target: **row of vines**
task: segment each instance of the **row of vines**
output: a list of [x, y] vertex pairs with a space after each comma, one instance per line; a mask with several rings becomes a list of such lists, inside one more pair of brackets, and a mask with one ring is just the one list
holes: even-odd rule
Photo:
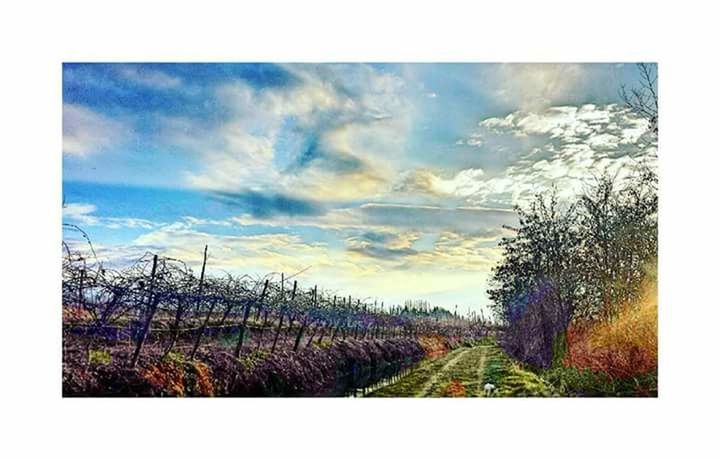
[[386, 305], [382, 302], [299, 285], [296, 275], [273, 273], [261, 277], [209, 274], [212, 257], [206, 246], [199, 273], [180, 260], [148, 253], [132, 264], [121, 269], [107, 268], [89, 252], [72, 251], [66, 244], [63, 261], [63, 327], [64, 393], [68, 395], [158, 395], [315, 395], [338, 388], [357, 388], [401, 371], [424, 357], [485, 335], [491, 327], [483, 318], [459, 316], [445, 309], [424, 304]]

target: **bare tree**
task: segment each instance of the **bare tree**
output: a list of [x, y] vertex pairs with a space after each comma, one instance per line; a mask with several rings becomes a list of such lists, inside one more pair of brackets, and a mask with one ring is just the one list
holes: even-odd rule
[[648, 121], [650, 130], [656, 137], [658, 134], [658, 87], [657, 64], [638, 63], [637, 65], [640, 75], [639, 85], [628, 89], [625, 85], [621, 86], [620, 95], [625, 104], [634, 112]]

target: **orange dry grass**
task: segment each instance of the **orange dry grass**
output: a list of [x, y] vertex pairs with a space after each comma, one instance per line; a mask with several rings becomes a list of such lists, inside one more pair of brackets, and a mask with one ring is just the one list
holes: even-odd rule
[[174, 396], [185, 396], [185, 374], [183, 365], [171, 362], [162, 362], [151, 365], [143, 371], [142, 375], [151, 385], [166, 394]]
[[649, 280], [644, 287], [643, 294], [637, 302], [623, 306], [617, 318], [612, 320], [599, 322], [585, 327], [573, 326], [568, 331], [568, 352], [563, 362], [567, 366], [605, 373], [614, 378], [626, 378], [656, 370], [658, 358], [657, 327], [658, 323], [657, 300], [657, 284], [655, 280]]
[[197, 394], [204, 396], [213, 396], [214, 391], [214, 387], [209, 365], [199, 362], [193, 362], [193, 366], [196, 378], [195, 387]]
[[198, 396], [213, 396], [214, 392], [214, 388], [211, 370], [207, 364], [196, 361], [188, 364], [187, 366], [182, 363], [170, 361], [165, 361], [150, 365], [142, 371], [142, 376], [155, 388], [166, 395], [177, 396], [195, 395]]
[[446, 397], [466, 397], [466, 391], [464, 385], [458, 380], [454, 380], [444, 388], [442, 395]]
[[442, 337], [438, 335], [434, 335], [430, 336], [421, 336], [418, 340], [425, 353], [428, 358], [436, 358], [444, 355], [449, 352], [449, 347], [446, 340]]

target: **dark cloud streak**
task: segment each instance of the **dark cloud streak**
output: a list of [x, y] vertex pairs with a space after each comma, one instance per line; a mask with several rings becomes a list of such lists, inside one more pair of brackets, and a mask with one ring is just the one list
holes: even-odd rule
[[322, 205], [316, 202], [273, 193], [262, 193], [248, 190], [240, 192], [230, 192], [220, 191], [212, 192], [211, 198], [230, 206], [239, 208], [257, 218], [268, 218], [278, 216], [317, 216], [325, 214], [326, 208]]

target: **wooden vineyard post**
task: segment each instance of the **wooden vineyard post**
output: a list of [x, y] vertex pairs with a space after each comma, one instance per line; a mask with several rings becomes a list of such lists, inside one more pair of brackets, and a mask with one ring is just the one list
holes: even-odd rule
[[287, 343], [288, 336], [289, 337], [292, 333], [292, 329], [295, 319], [295, 315], [294, 313], [288, 316], [288, 325], [286, 333], [284, 334], [283, 343]]
[[[327, 331], [328, 327], [332, 328], [332, 322], [328, 321], [327, 321], [325, 322], [324, 322], [322, 327], [321, 334], [317, 342], [319, 344], [321, 344], [324, 337]], [[337, 296], [333, 296], [332, 310], [330, 311], [335, 311]]]
[[159, 300], [158, 296], [153, 297], [154, 284], [157, 265], [158, 256], [154, 254], [148, 296], [149, 311], [139, 339], [131, 361], [131, 368], [136, 366], [150, 327], [151, 322], [155, 314]]
[[288, 317], [288, 325], [286, 334], [284, 334], [283, 343], [286, 343], [289, 336], [291, 335], [292, 331], [293, 324], [295, 320], [295, 312], [290, 311], [292, 312], [291, 313]]
[[[237, 358], [240, 356], [245, 334], [248, 319], [253, 302], [248, 302], [245, 307], [243, 318], [238, 340], [237, 346], [235, 352], [235, 357]], [[254, 301], [257, 302], [262, 303], [268, 287], [269, 280], [266, 279], [264, 285], [261, 295], [258, 300]]]
[[202, 265], [200, 278], [198, 290], [198, 302], [196, 308], [199, 308], [200, 302], [201, 302], [200, 297], [201, 297], [204, 283], [205, 274], [207, 259], [208, 245], [206, 245], [204, 249], [203, 261]]
[[331, 343], [333, 343], [334, 342], [338, 332], [340, 328], [341, 321], [339, 319], [338, 321], [335, 325], [335, 327], [331, 336]]
[[[342, 329], [342, 339], [345, 341], [349, 334], [350, 336], [351, 331], [349, 330], [351, 325], [350, 323], [350, 319], [346, 319], [343, 324]], [[351, 315], [352, 315], [352, 296], [348, 295], [348, 303], [347, 305]]]
[[[319, 329], [323, 329], [324, 332], [324, 324], [322, 321], [318, 320], [317, 324], [315, 327], [306, 344], [306, 347], [311, 345], [313, 340]], [[317, 306], [317, 286], [315, 286], [315, 297], [314, 304], [316, 308]], [[312, 326], [312, 322], [311, 320], [311, 324]]]
[[[294, 352], [297, 352], [304, 331], [307, 324], [307, 313], [303, 319], [303, 320], [295, 341], [293, 349]], [[313, 292], [313, 307], [315, 307], [317, 303], [317, 285], [315, 285]]]
[[280, 299], [280, 316], [278, 325], [276, 331], [271, 349], [271, 353], [274, 353], [279, 335], [282, 325], [284, 317], [284, 311], [285, 307], [284, 302], [284, 273], [281, 273]]
[[[284, 316], [284, 308], [285, 310], [284, 301], [284, 275], [282, 275], [281, 290], [282, 294], [281, 295], [281, 305], [280, 318], [276, 332], [271, 350], [271, 353], [274, 353], [280, 332], [281, 332]], [[292, 292], [291, 301], [294, 300], [296, 292], [297, 285], [297, 281], [295, 279]]]
[[80, 308], [84, 310], [85, 308], [84, 287], [85, 269], [81, 269], [80, 272], [80, 277], [78, 293], [79, 300], [80, 304]]
[[262, 342], [262, 338], [264, 334], [265, 328], [267, 327], [268, 321], [268, 309], [265, 309], [264, 312], [263, 317], [263, 321], [261, 327], [258, 341], [256, 349], [259, 350], [261, 346]]
[[[164, 354], [165, 357], [172, 351], [179, 337], [179, 331], [181, 318], [183, 310], [179, 304], [176, 312], [176, 316], [173, 328], [174, 329], [171, 341]], [[204, 249], [203, 261], [201, 271], [197, 295], [196, 311], [199, 310], [202, 300], [202, 294], [206, 267], [208, 246], [206, 245]]]
[[260, 302], [257, 304], [257, 308], [255, 316], [255, 320], [256, 324], [259, 320], [263, 309], [263, 304], [264, 303]]
[[213, 299], [210, 308], [207, 313], [203, 323], [197, 334], [195, 342], [192, 351], [190, 355], [190, 360], [193, 360], [199, 347], [200, 343], [208, 324], [213, 311], [218, 300]]
[[306, 322], [304, 319], [296, 337], [296, 339], [293, 348], [293, 352], [297, 352], [300, 342], [302, 336], [305, 328], [306, 326]]
[[322, 324], [323, 323], [319, 322], [318, 323], [315, 328], [314, 328], [312, 333], [309, 337], [308, 341], [306, 343], [306, 347], [310, 346], [319, 329], [322, 329]]

